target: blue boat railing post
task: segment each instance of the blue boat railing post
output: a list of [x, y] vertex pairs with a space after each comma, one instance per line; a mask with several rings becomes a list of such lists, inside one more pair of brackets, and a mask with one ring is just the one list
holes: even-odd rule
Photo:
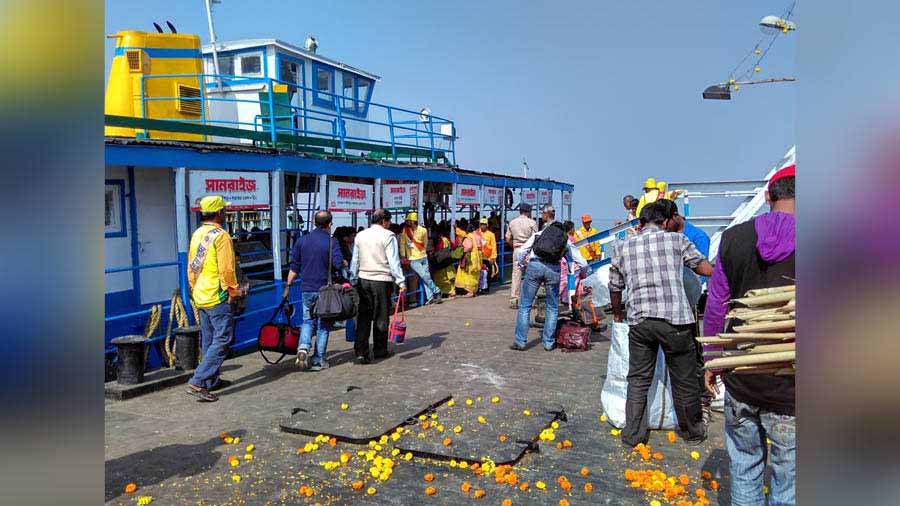
[[429, 113], [428, 119], [429, 123], [428, 125], [430, 145], [431, 157], [431, 162], [434, 163], [436, 162], [435, 148], [434, 143], [434, 127], [433, 118]]
[[276, 148], [277, 136], [275, 116], [274, 99], [274, 83], [272, 79], [268, 77], [267, 82], [268, 80], [269, 98], [269, 109], [270, 121], [271, 135], [272, 149]]
[[393, 161], [397, 162], [397, 153], [395, 139], [393, 118], [392, 111], [392, 107], [387, 107], [387, 111], [389, 128], [390, 140], [391, 144], [392, 156]]
[[[452, 159], [451, 164], [455, 166], [456, 165], [455, 154], [455, 124], [453, 121], [449, 121], [451, 128], [450, 144], [451, 156]], [[505, 207], [505, 200], [504, 201], [504, 209]], [[503, 198], [505, 199], [505, 193]]]
[[337, 112], [338, 132], [340, 142], [340, 146], [341, 156], [346, 156], [345, 147], [345, 131], [341, 105], [337, 95], [336, 94], [332, 95], [335, 106]]

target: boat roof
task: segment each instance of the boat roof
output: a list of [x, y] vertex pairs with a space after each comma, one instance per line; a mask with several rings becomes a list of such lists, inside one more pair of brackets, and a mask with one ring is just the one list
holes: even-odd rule
[[[346, 71], [377, 81], [382, 78], [377, 75], [330, 58], [325, 57], [319, 54], [280, 40], [272, 38], [257, 38], [255, 39], [244, 39], [229, 41], [220, 41], [216, 43], [218, 51], [235, 51], [243, 49], [271, 46], [275, 46], [285, 52], [327, 64]], [[212, 54], [212, 44], [207, 44], [202, 47], [202, 54]]]

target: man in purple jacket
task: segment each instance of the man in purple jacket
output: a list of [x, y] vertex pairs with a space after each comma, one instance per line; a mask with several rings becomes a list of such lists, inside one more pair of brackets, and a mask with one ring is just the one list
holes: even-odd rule
[[[725, 374], [725, 421], [726, 443], [731, 462], [731, 497], [733, 506], [766, 505], [763, 484], [767, 455], [772, 469], [770, 506], [795, 505], [795, 376], [767, 374]], [[730, 299], [740, 297], [748, 290], [795, 284], [795, 166], [791, 165], [775, 173], [769, 180], [766, 198], [771, 207], [770, 212], [723, 232], [717, 261], [709, 285], [709, 292], [704, 321], [704, 335], [715, 335], [725, 330], [725, 317]], [[715, 373], [706, 371], [706, 388], [713, 394], [717, 393]], [[771, 441], [771, 447], [767, 448], [767, 439]]]

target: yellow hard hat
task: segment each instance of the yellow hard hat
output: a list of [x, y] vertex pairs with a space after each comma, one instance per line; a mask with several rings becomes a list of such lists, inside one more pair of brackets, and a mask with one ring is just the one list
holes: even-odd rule
[[479, 221], [480, 224], [488, 224], [488, 218], [486, 217], [481, 217]]
[[416, 212], [411, 212], [407, 214], [406, 219], [408, 221], [413, 221], [418, 222], [418, 216]]
[[661, 181], [657, 183], [657, 189], [661, 192], [663, 193], [666, 192], [667, 188], [667, 183], [663, 181]]
[[214, 213], [230, 205], [230, 202], [226, 202], [222, 196], [216, 195], [212, 195], [204, 197], [200, 201], [200, 207], [201, 213]]
[[657, 187], [657, 183], [655, 179], [656, 178], [649, 177], [651, 178], [647, 178], [645, 182], [643, 187], [644, 189], [651, 188], [655, 189]]

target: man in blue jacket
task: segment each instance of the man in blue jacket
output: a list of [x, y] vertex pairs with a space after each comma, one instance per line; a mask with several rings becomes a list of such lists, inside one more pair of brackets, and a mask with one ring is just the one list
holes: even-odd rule
[[290, 286], [299, 275], [300, 281], [303, 312], [303, 319], [297, 356], [295, 363], [302, 369], [307, 369], [313, 332], [316, 331], [317, 338], [310, 371], [319, 371], [330, 366], [325, 358], [331, 324], [312, 317], [311, 309], [318, 299], [319, 291], [328, 282], [330, 265], [333, 271], [348, 266], [341, 252], [339, 242], [331, 238], [332, 215], [328, 210], [317, 211], [314, 219], [315, 229], [310, 233], [296, 240], [290, 253], [290, 269], [283, 293], [284, 299], [289, 296]]

